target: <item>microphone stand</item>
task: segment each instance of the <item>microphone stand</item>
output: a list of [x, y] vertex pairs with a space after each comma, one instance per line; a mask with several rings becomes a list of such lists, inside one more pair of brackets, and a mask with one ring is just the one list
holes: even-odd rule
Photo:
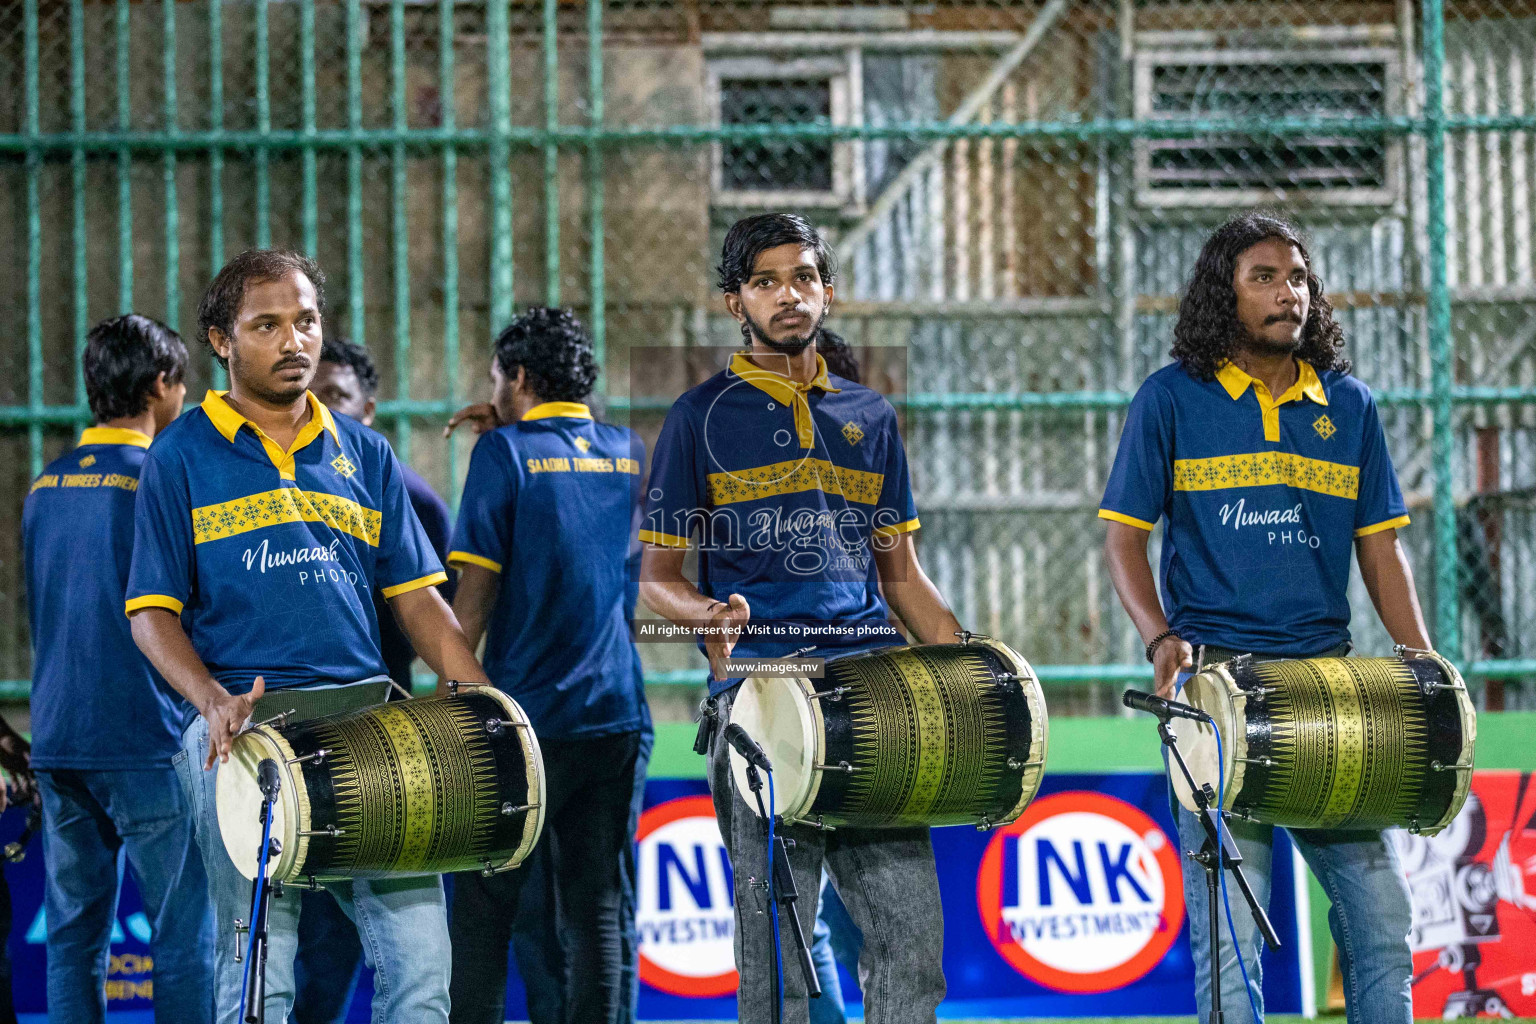
[[1260, 906], [1241, 869], [1242, 857], [1229, 831], [1222, 823], [1223, 811], [1213, 807], [1215, 795], [1209, 784], [1197, 787], [1170, 727], [1170, 716], [1160, 712], [1158, 732], [1164, 746], [1168, 749], [1187, 783], [1197, 805], [1206, 838], [1199, 852], [1186, 851], [1186, 855], [1201, 865], [1205, 873], [1209, 915], [1208, 927], [1211, 988], [1211, 1005], [1210, 1024], [1222, 1024], [1220, 965], [1219, 951], [1220, 937], [1219, 876], [1223, 867], [1231, 871], [1270, 950], [1280, 950], [1281, 943], [1264, 908]]
[[[787, 841], [775, 829], [773, 833], [772, 862], [768, 867], [774, 900], [787, 912], [790, 930], [809, 997], [819, 998], [822, 992], [807, 942], [795, 909], [798, 894], [788, 858], [788, 845], [793, 843], [792, 839]], [[769, 834], [771, 820], [764, 801], [762, 780], [756, 765], [748, 761], [746, 771], [749, 787], [755, 798], [765, 837]], [[776, 991], [770, 1002], [772, 1024], [781, 1024], [781, 1008]], [[778, 949], [770, 948], [769, 963], [775, 979], [779, 973]], [[770, 927], [770, 945], [775, 941]]]
[[[263, 798], [258, 820], [263, 827], [262, 845], [258, 848], [258, 870], [253, 885], [250, 932], [250, 949], [244, 985], [245, 1001], [240, 1018], [248, 1024], [265, 1024], [265, 992], [268, 949], [268, 911], [274, 892], [282, 883], [274, 881], [268, 884], [266, 878], [269, 859], [281, 853], [281, 841], [269, 834], [274, 802], [281, 784], [274, 765], [270, 778], [263, 778], [260, 765], [258, 771]], [[236, 935], [242, 930], [236, 921]], [[237, 938], [237, 963], [239, 955]]]

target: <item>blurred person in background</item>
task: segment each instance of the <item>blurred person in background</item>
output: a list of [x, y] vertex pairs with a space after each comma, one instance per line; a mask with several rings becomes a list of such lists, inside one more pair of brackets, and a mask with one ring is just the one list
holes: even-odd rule
[[[49, 464], [33, 484], [23, 510], [23, 535], [34, 664], [31, 699], [32, 761], [42, 798], [46, 876], [44, 902], [48, 936], [47, 994], [50, 1017], [58, 1022], [104, 1022], [109, 954], [119, 890], [117, 856], [124, 848], [151, 926], [156, 1020], [168, 1024], [209, 1022], [213, 1012], [212, 926], [203, 864], [195, 844], [193, 816], [172, 763], [180, 749], [180, 700], [136, 647], [123, 609], [133, 549], [135, 496], [151, 440], [182, 412], [187, 351], [178, 334], [150, 318], [130, 314], [99, 323], [88, 335], [82, 366], [94, 425], [83, 432], [77, 447]], [[7, 727], [0, 739], [0, 762], [11, 771], [26, 745]]]

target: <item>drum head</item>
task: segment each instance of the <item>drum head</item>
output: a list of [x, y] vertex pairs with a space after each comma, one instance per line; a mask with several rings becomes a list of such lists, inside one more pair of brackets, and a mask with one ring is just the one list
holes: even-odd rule
[[216, 811], [226, 852], [245, 878], [255, 880], [263, 827], [259, 817], [263, 798], [257, 783], [258, 762], [269, 757], [277, 763], [281, 783], [272, 820], [271, 836], [281, 841], [281, 855], [269, 859], [267, 877], [288, 881], [305, 854], [308, 839], [297, 834], [308, 829], [309, 807], [303, 780], [286, 761], [294, 754], [279, 734], [266, 726], [246, 731], [235, 738], [229, 760], [217, 766]]
[[[793, 821], [813, 804], [819, 781], [814, 767], [824, 744], [820, 732], [820, 721], [806, 696], [811, 682], [797, 677], [751, 677], [741, 684], [731, 708], [730, 722], [741, 726], [764, 750], [773, 766], [774, 802], [770, 812]], [[740, 796], [755, 814], [758, 809], [746, 775], [747, 762], [732, 748], [729, 754], [733, 778]], [[764, 802], [768, 802], [767, 778], [763, 778]]]
[[[1218, 665], [1189, 678], [1175, 698], [1207, 712], [1217, 722], [1215, 730], [1207, 723], [1176, 718], [1170, 723], [1179, 748], [1198, 786], [1208, 782], [1215, 791], [1218, 787], [1218, 766], [1225, 776], [1225, 809], [1230, 809], [1241, 786], [1241, 775], [1234, 770], [1246, 752], [1237, 750], [1244, 739], [1239, 711], [1235, 708], [1233, 699], [1240, 691], [1223, 665]], [[1168, 772], [1177, 798], [1185, 808], [1193, 812], [1199, 811], [1188, 785], [1176, 763], [1169, 763]], [[1220, 755], [1218, 759], [1217, 729], [1221, 738]]]

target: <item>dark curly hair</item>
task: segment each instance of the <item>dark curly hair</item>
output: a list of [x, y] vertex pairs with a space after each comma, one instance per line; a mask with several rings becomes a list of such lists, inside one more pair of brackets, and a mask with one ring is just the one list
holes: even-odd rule
[[1264, 213], [1248, 212], [1230, 219], [1207, 240], [1198, 258], [1180, 306], [1171, 354], [1196, 379], [1210, 380], [1230, 357], [1245, 333], [1237, 315], [1237, 300], [1234, 281], [1239, 255], [1258, 243], [1275, 238], [1298, 248], [1308, 269], [1309, 311], [1302, 332], [1302, 342], [1295, 355], [1319, 370], [1349, 371], [1351, 362], [1342, 356], [1345, 341], [1319, 277], [1312, 270], [1311, 257], [1298, 229], [1286, 221]]
[[737, 292], [748, 279], [759, 255], [769, 249], [788, 244], [795, 244], [814, 251], [818, 272], [824, 285], [833, 285], [836, 274], [836, 260], [831, 249], [814, 226], [798, 214], [766, 213], [742, 218], [733, 224], [723, 241], [721, 261], [717, 268], [717, 283], [722, 292]]
[[[208, 329], [216, 326], [227, 336], [233, 335], [235, 322], [249, 285], [276, 280], [295, 272], [304, 274], [314, 287], [319, 312], [324, 312], [324, 290], [325, 276], [316, 262], [297, 252], [281, 250], [260, 249], [243, 251], [224, 265], [210, 284], [200, 303], [198, 311], [198, 339], [212, 350]], [[213, 355], [221, 366], [227, 366], [227, 361], [214, 350]]]
[[820, 332], [816, 341], [817, 351], [823, 358], [829, 372], [833, 374], [855, 383], [861, 383], [861, 372], [857, 357], [848, 343], [840, 334], [823, 328]]
[[176, 332], [151, 318], [136, 314], [128, 314], [103, 321], [90, 329], [83, 358], [83, 371], [89, 405], [96, 424], [141, 415], [148, 407], [151, 389], [163, 373], [167, 383], [173, 385], [183, 380], [188, 360], [187, 349]]
[[495, 342], [495, 358], [503, 373], [511, 377], [520, 365], [525, 371], [527, 384], [542, 401], [582, 402], [591, 392], [598, 375], [591, 342], [581, 323], [570, 310], [546, 307], [532, 307], [501, 331]]
[[324, 337], [319, 361], [332, 363], [339, 366], [352, 368], [366, 398], [374, 398], [377, 394], [380, 382], [379, 373], [367, 349], [345, 338]]

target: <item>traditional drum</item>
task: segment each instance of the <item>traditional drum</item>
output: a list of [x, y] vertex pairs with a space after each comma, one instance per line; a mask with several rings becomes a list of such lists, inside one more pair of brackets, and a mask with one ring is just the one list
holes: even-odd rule
[[400, 701], [288, 725], [262, 725], [237, 736], [229, 761], [220, 767], [216, 788], [217, 813], [226, 851], [245, 877], [255, 878], [261, 833], [257, 764], [270, 757], [277, 765], [281, 782], [270, 832], [282, 848], [269, 862], [269, 877], [280, 880], [405, 876], [478, 869], [495, 873], [518, 866], [534, 847], [543, 825], [544, 781], [539, 746], [524, 712], [512, 698], [489, 686], [460, 686], [454, 695]]
[[[729, 717], [762, 745], [774, 766], [774, 811], [790, 823], [868, 828], [973, 824], [984, 829], [1014, 821], [1038, 791], [1047, 745], [1047, 712], [1039, 683], [1028, 663], [1002, 643], [976, 637], [966, 643], [898, 647], [828, 662], [823, 680], [800, 677], [754, 677], [743, 681]], [[755, 812], [757, 806], [749, 795], [745, 761], [733, 750], [730, 755], [737, 788]]]
[[[1218, 763], [1225, 773], [1225, 808], [1246, 819], [1283, 826], [1373, 830], [1396, 826], [1431, 835], [1446, 826], [1461, 808], [1469, 791], [1475, 736], [1475, 713], [1459, 673], [1438, 654], [1401, 649], [1393, 658], [1321, 658], [1257, 662], [1245, 657], [1210, 667], [1189, 679], [1181, 698], [1211, 715], [1216, 725], [1175, 719], [1173, 729], [1196, 782], [1216, 788]], [[1181, 772], [1171, 773], [1178, 800], [1193, 811], [1196, 807]], [[1216, 732], [1221, 736], [1221, 761], [1217, 753]]]

